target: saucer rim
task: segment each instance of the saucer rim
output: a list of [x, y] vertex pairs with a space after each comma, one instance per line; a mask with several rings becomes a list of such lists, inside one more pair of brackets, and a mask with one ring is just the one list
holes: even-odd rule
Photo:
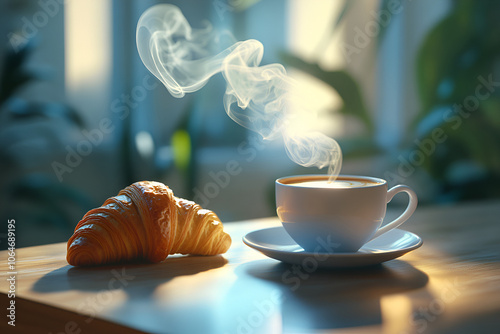
[[[403, 229], [396, 228], [386, 233], [397, 230], [399, 230], [408, 233], [415, 237], [417, 241], [416, 243], [406, 247], [376, 252], [364, 252], [356, 251], [358, 252], [335, 253], [318, 253], [322, 255], [327, 255], [331, 258], [336, 258], [345, 257], [349, 258], [364, 257], [379, 257], [385, 255], [397, 255], [396, 258], [423, 246], [423, 241], [421, 237], [414, 233]], [[258, 232], [262, 232], [268, 230], [281, 229], [285, 230], [283, 226], [276, 226], [268, 228], [260, 229], [249, 232], [241, 239], [248, 246], [261, 252], [263, 250], [285, 255], [291, 255], [291, 254], [304, 257], [317, 255], [317, 253], [304, 251], [292, 252], [264, 246], [251, 241], [247, 237], [251, 234]], [[359, 249], [361, 250], [366, 246], [364, 246]], [[263, 254], [269, 257], [271, 257], [264, 253]]]

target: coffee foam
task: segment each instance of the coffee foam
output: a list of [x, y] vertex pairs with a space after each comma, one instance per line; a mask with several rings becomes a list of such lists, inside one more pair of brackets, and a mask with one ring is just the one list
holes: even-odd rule
[[357, 188], [377, 185], [382, 183], [366, 180], [342, 179], [335, 180], [337, 181], [330, 182], [326, 180], [314, 180], [308, 181], [294, 182], [288, 183], [291, 185], [300, 187], [317, 188]]

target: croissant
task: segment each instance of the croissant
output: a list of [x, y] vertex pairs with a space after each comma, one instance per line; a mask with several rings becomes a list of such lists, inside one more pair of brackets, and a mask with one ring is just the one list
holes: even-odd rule
[[216, 214], [212, 211], [203, 209], [196, 203], [180, 198], [175, 197], [171, 189], [159, 182], [142, 181], [133, 184], [121, 190], [117, 196], [107, 199], [101, 207], [90, 210], [77, 225], [67, 244], [67, 262], [74, 266], [85, 266], [142, 261], [155, 263], [165, 260], [168, 255], [176, 253], [200, 255], [213, 255], [225, 253], [231, 245], [231, 237], [223, 231], [223, 226]]

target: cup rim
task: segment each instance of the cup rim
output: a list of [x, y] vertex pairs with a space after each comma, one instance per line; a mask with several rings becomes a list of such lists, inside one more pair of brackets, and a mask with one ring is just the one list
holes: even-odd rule
[[[329, 175], [325, 174], [305, 174], [301, 175], [294, 175], [277, 178], [275, 182], [278, 185], [291, 188], [319, 189], [316, 187], [309, 187], [303, 185], [299, 187], [294, 185], [290, 183], [283, 183], [283, 180], [293, 179], [310, 178], [314, 180], [323, 180], [328, 179]], [[383, 179], [375, 177], [358, 175], [353, 175], [339, 174], [337, 179], [341, 178], [356, 179], [365, 180], [369, 180], [377, 184], [360, 187], [340, 188], [323, 188], [330, 190], [342, 190], [342, 191], [355, 189], [368, 188], [372, 188], [386, 185], [387, 181]]]

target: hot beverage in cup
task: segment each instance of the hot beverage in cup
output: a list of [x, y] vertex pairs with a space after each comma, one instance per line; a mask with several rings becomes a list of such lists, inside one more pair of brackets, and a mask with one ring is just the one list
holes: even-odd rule
[[378, 183], [371, 180], [364, 180], [352, 178], [343, 177], [339, 177], [333, 182], [328, 181], [328, 178], [325, 178], [325, 180], [320, 180], [312, 179], [308, 178], [300, 179], [292, 184], [295, 186], [314, 188], [352, 188], [372, 186], [378, 184]]
[[[276, 197], [277, 213], [285, 229], [292, 238], [305, 250], [309, 252], [320, 252], [325, 250], [325, 244], [329, 244], [327, 249], [336, 252], [356, 252], [368, 241], [404, 223], [413, 213], [417, 205], [417, 197], [414, 191], [407, 186], [399, 185], [388, 190], [387, 183], [384, 179], [361, 176], [340, 176], [333, 182], [328, 181], [328, 175], [310, 175], [306, 176], [293, 176], [276, 179]], [[392, 222], [382, 225], [386, 210], [387, 203], [399, 192], [406, 192], [410, 198], [408, 206], [402, 215]]]

